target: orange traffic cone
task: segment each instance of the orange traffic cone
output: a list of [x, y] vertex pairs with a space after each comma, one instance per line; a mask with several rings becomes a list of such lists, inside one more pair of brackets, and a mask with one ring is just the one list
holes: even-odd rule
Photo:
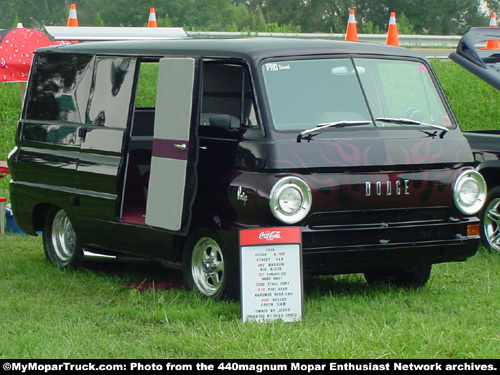
[[75, 4], [71, 4], [70, 9], [70, 11], [67, 26], [73, 27], [77, 27], [79, 26], [78, 23], [77, 15], [76, 6]]
[[357, 28], [357, 23], [355, 19], [355, 12], [354, 10], [350, 10], [350, 12], [348, 20], [347, 30], [345, 38], [346, 41], [352, 41], [356, 42], [358, 41]]
[[148, 23], [148, 27], [158, 27], [157, 23], [156, 18], [155, 8], [150, 8], [150, 11]]
[[[500, 49], [500, 41], [498, 40], [488, 40], [486, 46], [486, 48], [481, 48], [484, 49]], [[492, 13], [491, 16], [490, 20], [489, 27], [497, 27], [496, 14], [497, 13]]]
[[388, 29], [388, 32], [386, 42], [387, 45], [399, 46], [399, 41], [397, 28], [395, 12], [391, 12]]

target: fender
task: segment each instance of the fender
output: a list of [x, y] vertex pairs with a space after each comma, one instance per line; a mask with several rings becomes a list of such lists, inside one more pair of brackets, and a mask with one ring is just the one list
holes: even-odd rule
[[489, 191], [494, 187], [500, 185], [500, 160], [488, 160], [477, 165], [476, 169], [485, 178], [487, 185]]
[[477, 165], [476, 169], [480, 172], [481, 172], [484, 170], [496, 169], [500, 169], [500, 160], [489, 160], [487, 161], [481, 162], [481, 163]]

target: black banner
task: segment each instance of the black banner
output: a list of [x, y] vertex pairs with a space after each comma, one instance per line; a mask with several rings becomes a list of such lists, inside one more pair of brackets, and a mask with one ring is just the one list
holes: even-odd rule
[[363, 372], [383, 373], [448, 372], [473, 373], [482, 372], [497, 372], [499, 368], [499, 360], [385, 360], [263, 360], [259, 359], [253, 360], [170, 360], [164, 359], [154, 360], [16, 360], [0, 359], [4, 373], [20, 374], [33, 373], [81, 372], [125, 372], [140, 373], [149, 372], [153, 373], [166, 372], [186, 372], [225, 373], [229, 374], [243, 372], [247, 373], [266, 374], [273, 372], [284, 373], [311, 374]]

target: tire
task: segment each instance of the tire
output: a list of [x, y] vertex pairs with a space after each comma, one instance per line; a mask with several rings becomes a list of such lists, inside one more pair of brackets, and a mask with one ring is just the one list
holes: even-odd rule
[[500, 187], [496, 187], [488, 192], [485, 204], [480, 214], [481, 222], [481, 239], [484, 246], [488, 251], [493, 252], [500, 253]]
[[432, 268], [432, 265], [421, 265], [410, 268], [389, 270], [374, 271], [365, 273], [365, 278], [368, 283], [369, 284], [373, 285], [381, 283], [389, 284], [397, 287], [410, 288], [417, 288], [425, 286], [429, 280]]
[[216, 299], [231, 299], [236, 297], [238, 281], [234, 278], [235, 270], [231, 267], [227, 252], [218, 236], [211, 230], [204, 228], [198, 228], [190, 234], [184, 246], [182, 264], [184, 281], [188, 290], [195, 290], [205, 297]]
[[47, 214], [43, 230], [43, 244], [46, 257], [51, 263], [58, 267], [64, 268], [80, 266], [83, 262], [83, 250], [69, 218], [64, 210], [54, 207]]

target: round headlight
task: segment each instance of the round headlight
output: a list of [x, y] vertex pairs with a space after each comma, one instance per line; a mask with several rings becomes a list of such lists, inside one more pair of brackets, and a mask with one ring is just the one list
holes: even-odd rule
[[486, 199], [486, 183], [481, 174], [474, 170], [467, 170], [459, 175], [455, 182], [453, 189], [453, 195], [455, 204], [459, 211], [466, 215], [473, 215], [480, 211], [484, 204]]
[[273, 187], [270, 193], [269, 200], [270, 209], [274, 216], [281, 221], [287, 224], [294, 224], [306, 217], [311, 207], [312, 201], [311, 191], [306, 182], [299, 178], [291, 176], [280, 179]]
[[279, 204], [280, 210], [287, 214], [293, 214], [299, 210], [303, 202], [302, 195], [300, 191], [295, 187], [287, 187], [280, 193], [279, 198]]

